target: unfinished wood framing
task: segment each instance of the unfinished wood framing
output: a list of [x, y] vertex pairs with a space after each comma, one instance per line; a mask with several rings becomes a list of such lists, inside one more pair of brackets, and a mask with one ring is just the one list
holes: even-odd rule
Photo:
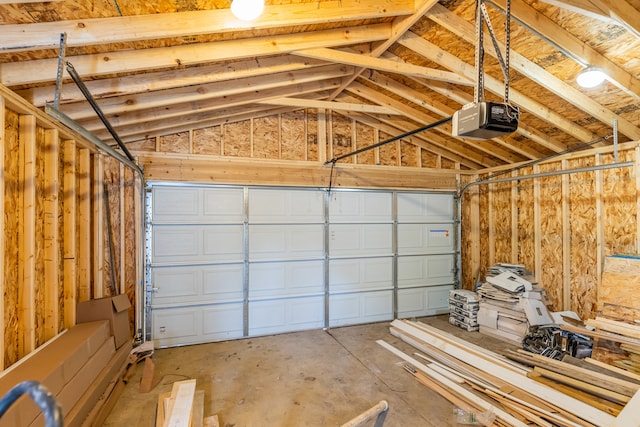
[[[583, 318], [593, 317], [597, 308], [598, 288], [605, 256], [617, 253], [638, 253], [638, 210], [640, 195], [637, 173], [638, 142], [630, 142], [619, 146], [619, 162], [636, 162], [636, 167], [623, 167], [514, 181], [518, 188], [509, 192], [503, 191], [504, 184], [491, 184], [480, 187], [479, 195], [466, 195], [464, 203], [473, 203], [477, 213], [463, 207], [463, 215], [478, 215], [489, 222], [479, 230], [480, 248], [480, 260], [463, 256], [462, 265], [465, 288], [471, 288], [469, 271], [474, 272], [494, 262], [500, 262], [498, 255], [501, 242], [507, 239], [518, 246], [518, 261], [535, 272], [537, 280], [546, 288], [552, 310], [573, 310]], [[520, 176], [612, 164], [614, 159], [612, 146], [569, 155], [517, 171]], [[493, 212], [497, 209], [505, 209], [511, 220]], [[507, 202], [496, 202], [507, 194], [511, 199]], [[481, 175], [494, 173], [490, 168]]]
[[[92, 192], [96, 182], [102, 183], [104, 174], [122, 175], [116, 162], [109, 166], [110, 172], [101, 166], [99, 151], [93, 144], [58, 124], [14, 94], [0, 87], [0, 160], [3, 166], [0, 188], [0, 226], [2, 241], [0, 245], [3, 303], [0, 307], [0, 320], [4, 333], [0, 343], [0, 361], [2, 368], [8, 367], [62, 331], [76, 324], [75, 312], [77, 302], [102, 295], [109, 295], [109, 289], [97, 288], [107, 283], [106, 273], [97, 261], [103, 256], [104, 233], [93, 234], [104, 225], [104, 218], [96, 217], [96, 202]], [[128, 280], [121, 285], [135, 303], [136, 287], [141, 281], [142, 267], [138, 253], [141, 247], [140, 228], [132, 226], [138, 222], [142, 206], [132, 198], [141, 196], [132, 189], [140, 177], [132, 171], [116, 183], [119, 187], [130, 187], [132, 191], [116, 192], [112, 207], [118, 214], [118, 221], [131, 225], [131, 237], [122, 241], [120, 249], [131, 255], [122, 259], [127, 263]]]

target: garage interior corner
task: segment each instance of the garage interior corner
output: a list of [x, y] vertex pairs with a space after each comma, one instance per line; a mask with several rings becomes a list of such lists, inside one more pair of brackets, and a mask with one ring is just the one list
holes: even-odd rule
[[[104, 425], [154, 427], [158, 396], [171, 390], [173, 382], [196, 378], [197, 390], [204, 391], [204, 416], [218, 415], [219, 426], [340, 426], [384, 399], [390, 404], [383, 426], [438, 426], [453, 425], [454, 406], [437, 394], [418, 382], [402, 368], [398, 358], [377, 344], [375, 340], [382, 339], [410, 355], [416, 350], [389, 333], [389, 321], [323, 330], [304, 331], [278, 335], [155, 350], [152, 358], [155, 364], [153, 387], [148, 393], [139, 392], [143, 370], [142, 364], [137, 365], [119, 400], [128, 404], [117, 404]], [[466, 332], [449, 324], [447, 315], [424, 317], [418, 320], [495, 351], [504, 351], [508, 344], [479, 334]]]

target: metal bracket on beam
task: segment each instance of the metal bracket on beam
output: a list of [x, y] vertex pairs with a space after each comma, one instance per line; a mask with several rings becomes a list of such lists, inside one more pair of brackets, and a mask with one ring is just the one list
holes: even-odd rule
[[64, 66], [66, 53], [66, 43], [67, 33], [61, 33], [60, 38], [60, 43], [58, 59], [58, 63], [56, 79], [56, 85], [54, 97], [54, 106], [56, 109], [59, 108], [60, 97], [62, 89], [62, 83], [64, 70]]

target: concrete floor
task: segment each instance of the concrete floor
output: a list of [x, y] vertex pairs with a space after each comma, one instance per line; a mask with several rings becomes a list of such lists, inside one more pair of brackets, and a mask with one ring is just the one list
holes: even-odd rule
[[[384, 423], [384, 427], [439, 426], [456, 425], [452, 420], [453, 406], [438, 395], [419, 383], [401, 368], [398, 358], [374, 342], [380, 338], [411, 355], [415, 349], [389, 334], [389, 322], [336, 328], [326, 331], [318, 330], [184, 347], [156, 350], [153, 356], [159, 383], [149, 394], [138, 392], [143, 367], [139, 365], [104, 426], [154, 427], [157, 395], [171, 390], [172, 382], [193, 378], [197, 379], [197, 389], [205, 392], [204, 416], [218, 414], [220, 426], [233, 427], [292, 426], [339, 426], [366, 410], [381, 400], [389, 401], [389, 410]], [[477, 333], [469, 333], [450, 325], [446, 315], [418, 319], [495, 351], [514, 346]]]

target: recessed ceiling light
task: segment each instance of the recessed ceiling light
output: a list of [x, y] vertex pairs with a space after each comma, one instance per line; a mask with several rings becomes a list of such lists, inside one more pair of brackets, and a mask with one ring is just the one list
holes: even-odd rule
[[264, 0], [233, 0], [231, 4], [231, 10], [234, 16], [239, 19], [245, 21], [251, 21], [255, 19], [263, 13], [264, 7]]
[[604, 81], [606, 76], [604, 72], [597, 68], [593, 67], [589, 67], [584, 70], [577, 76], [576, 80], [579, 85], [584, 88], [593, 88], [599, 85]]

